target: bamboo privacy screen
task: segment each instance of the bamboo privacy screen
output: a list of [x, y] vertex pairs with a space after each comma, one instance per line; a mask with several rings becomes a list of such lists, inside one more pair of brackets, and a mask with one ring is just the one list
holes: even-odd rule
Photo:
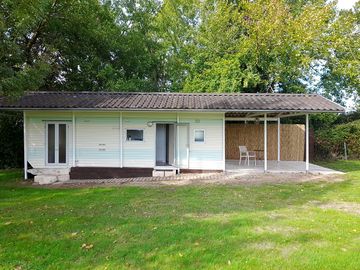
[[[225, 130], [226, 159], [239, 159], [239, 145], [245, 145], [250, 150], [264, 150], [264, 128], [263, 123], [250, 123], [246, 124], [242, 123], [231, 122], [226, 123]], [[281, 160], [285, 160], [304, 161], [305, 125], [289, 124], [281, 124], [280, 134], [281, 133], [280, 139], [281, 153]], [[268, 160], [277, 160], [277, 124], [270, 124], [268, 121]]]

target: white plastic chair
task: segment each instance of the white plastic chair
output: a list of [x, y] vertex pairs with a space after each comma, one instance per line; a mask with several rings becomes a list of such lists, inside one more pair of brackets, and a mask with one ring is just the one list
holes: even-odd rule
[[245, 158], [245, 165], [247, 160], [248, 165], [249, 167], [250, 163], [250, 158], [252, 158], [254, 159], [255, 167], [256, 165], [256, 152], [252, 151], [248, 151], [246, 146], [239, 146], [240, 157], [239, 161], [239, 165], [241, 165], [242, 159]]

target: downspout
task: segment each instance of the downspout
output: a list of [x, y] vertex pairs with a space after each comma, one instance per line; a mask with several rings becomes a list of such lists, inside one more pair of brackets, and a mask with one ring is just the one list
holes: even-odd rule
[[27, 172], [28, 168], [27, 163], [27, 128], [26, 117], [26, 113], [27, 112], [23, 111], [23, 133], [24, 153], [24, 179], [27, 180], [28, 178]]
[[[176, 139], [177, 155], [177, 159], [176, 163], [179, 168], [180, 168], [180, 156], [179, 141], [179, 116], [177, 112], [177, 118], [176, 133]], [[180, 172], [180, 169], [179, 170]]]
[[119, 125], [119, 129], [120, 135], [119, 133], [120, 145], [119, 143], [120, 147], [119, 151], [120, 159], [120, 168], [123, 168], [123, 116], [121, 111], [120, 113]]
[[76, 167], [76, 123], [75, 114], [76, 113], [72, 112], [72, 166], [75, 167]]
[[306, 114], [306, 171], [308, 174], [309, 170], [309, 114]]
[[267, 160], [267, 115], [265, 112], [264, 117], [264, 172], [267, 172], [268, 167]]

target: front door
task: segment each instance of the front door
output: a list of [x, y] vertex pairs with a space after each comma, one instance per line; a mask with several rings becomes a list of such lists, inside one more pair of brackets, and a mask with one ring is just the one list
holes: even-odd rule
[[178, 133], [177, 146], [177, 163], [178, 167], [183, 168], [189, 168], [189, 159], [190, 151], [189, 130], [189, 124], [185, 123], [184, 124], [180, 123], [181, 124], [177, 124]]
[[175, 125], [173, 124], [165, 124], [157, 123], [156, 126], [156, 166], [162, 166], [175, 165], [175, 140], [176, 136]]
[[66, 165], [68, 162], [68, 124], [60, 122], [48, 122], [46, 125], [46, 158], [47, 164], [52, 165]]
[[168, 159], [167, 155], [168, 151], [168, 142], [167, 144], [168, 138], [167, 129], [167, 125], [163, 124], [156, 124], [156, 165], [159, 166], [164, 166], [168, 164]]

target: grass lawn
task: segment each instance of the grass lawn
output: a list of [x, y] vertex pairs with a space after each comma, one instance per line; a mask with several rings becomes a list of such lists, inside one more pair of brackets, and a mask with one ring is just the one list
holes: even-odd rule
[[360, 269], [360, 161], [349, 161], [321, 164], [348, 172], [343, 182], [326, 182], [293, 184], [235, 185], [186, 186], [172, 187], [130, 187], [59, 189], [27, 187], [20, 183], [21, 171], [0, 171], [0, 269], [342, 269]]

